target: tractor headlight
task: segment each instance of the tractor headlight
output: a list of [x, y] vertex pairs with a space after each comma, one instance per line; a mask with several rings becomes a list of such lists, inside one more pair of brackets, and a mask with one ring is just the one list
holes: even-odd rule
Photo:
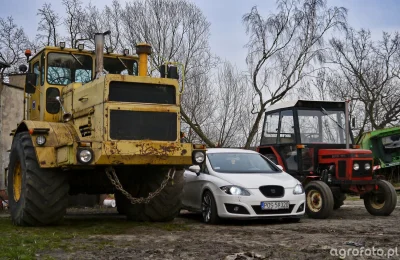
[[367, 162], [364, 166], [364, 169], [368, 171], [369, 170], [371, 169], [371, 165], [368, 163]]
[[360, 169], [358, 168], [360, 168], [358, 163], [354, 163], [353, 165], [353, 169], [356, 171]]
[[42, 135], [40, 135], [36, 137], [36, 141], [37, 145], [41, 146], [45, 144], [46, 142], [46, 137]]
[[222, 190], [226, 193], [230, 195], [237, 195], [246, 196], [250, 196], [250, 193], [245, 189], [241, 187], [232, 185], [228, 185], [230, 186], [223, 186], [219, 188]]
[[293, 194], [303, 194], [304, 192], [303, 186], [301, 184], [297, 184], [293, 190]]
[[194, 151], [193, 154], [193, 160], [195, 164], [202, 164], [204, 162], [205, 158], [205, 153], [202, 151]]
[[79, 150], [77, 155], [78, 159], [81, 163], [85, 163], [86, 164], [91, 162], [93, 158], [93, 152], [91, 150], [87, 149], [81, 149], [83, 150]]

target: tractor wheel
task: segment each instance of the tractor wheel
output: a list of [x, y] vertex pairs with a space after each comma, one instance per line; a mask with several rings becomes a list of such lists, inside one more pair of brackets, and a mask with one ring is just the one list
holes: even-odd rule
[[40, 169], [30, 135], [26, 132], [20, 132], [15, 137], [11, 149], [8, 176], [8, 186], [9, 204], [12, 222], [16, 225], [21, 226], [39, 226], [55, 224], [60, 222], [64, 217], [68, 203], [68, 195], [69, 187], [67, 177], [65, 173], [52, 169]]
[[334, 201], [333, 195], [331, 190], [329, 186], [325, 183], [321, 181], [312, 181], [305, 186], [307, 206], [306, 211], [307, 215], [311, 218], [318, 219], [324, 219], [329, 217], [333, 211]]
[[117, 192], [113, 195], [115, 196], [116, 206], [117, 210], [119, 214], [124, 215], [126, 212], [126, 208], [129, 202], [125, 196], [121, 193], [119, 192]]
[[336, 210], [340, 208], [344, 203], [345, 198], [346, 200], [346, 196], [345, 194], [340, 192], [341, 193], [335, 194], [334, 195], [334, 205], [333, 209]]
[[[181, 202], [181, 198], [184, 182], [184, 175], [183, 177], [184, 170], [176, 170], [174, 178], [172, 182], [170, 179], [164, 189], [147, 204], [131, 204], [129, 200], [127, 200], [126, 206], [124, 211], [127, 216], [128, 220], [137, 221], [164, 222], [173, 220], [179, 213], [182, 205]], [[136, 180], [135, 182], [129, 190], [131, 195], [136, 198], [141, 197], [147, 197], [150, 192], [154, 192], [161, 184], [165, 178], [168, 170], [164, 170], [157, 173], [150, 173], [145, 175], [141, 175], [141, 180]]]
[[393, 186], [388, 181], [382, 180], [377, 181], [378, 190], [374, 190], [365, 194], [364, 195], [364, 204], [367, 210], [371, 215], [380, 216], [388, 216], [392, 213], [396, 206], [397, 202], [397, 195], [395, 190]]

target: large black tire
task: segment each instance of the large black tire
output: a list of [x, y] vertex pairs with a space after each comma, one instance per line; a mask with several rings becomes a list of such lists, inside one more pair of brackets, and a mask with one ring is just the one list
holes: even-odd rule
[[334, 205], [334, 200], [332, 192], [329, 186], [325, 183], [321, 181], [312, 181], [305, 186], [306, 195], [306, 213], [310, 218], [319, 219], [323, 219], [327, 218], [332, 214]]
[[114, 195], [116, 203], [116, 207], [119, 214], [124, 215], [126, 212], [126, 208], [129, 202], [125, 196], [120, 192], [116, 192]]
[[379, 189], [376, 191], [372, 191], [368, 193], [364, 194], [364, 204], [367, 210], [371, 215], [378, 216], [388, 216], [392, 213], [395, 208], [397, 204], [397, 196], [396, 191], [392, 185], [388, 181], [382, 180], [378, 180], [377, 184]]
[[52, 169], [40, 169], [30, 135], [26, 132], [21, 132], [16, 135], [12, 145], [8, 170], [8, 186], [9, 204], [12, 222], [16, 225], [21, 226], [36, 226], [51, 225], [59, 223], [64, 217], [68, 203], [68, 195], [69, 187], [66, 173]]
[[[181, 199], [184, 183], [184, 175], [183, 177], [184, 170], [176, 170], [173, 181], [170, 180], [164, 189], [147, 204], [131, 204], [129, 200], [123, 200], [123, 210], [127, 216], [128, 220], [135, 221], [160, 222], [172, 221], [179, 213], [182, 206]], [[141, 174], [140, 177], [133, 180], [133, 186], [128, 190], [133, 197], [148, 197], [149, 192], [153, 192], [158, 189], [168, 173], [168, 169], [157, 172], [153, 172], [146, 174]]]
[[203, 193], [202, 198], [202, 205], [201, 205], [203, 220], [206, 224], [212, 224], [214, 225], [220, 223], [220, 218], [218, 215], [217, 207], [213, 194], [209, 191], [207, 190]]

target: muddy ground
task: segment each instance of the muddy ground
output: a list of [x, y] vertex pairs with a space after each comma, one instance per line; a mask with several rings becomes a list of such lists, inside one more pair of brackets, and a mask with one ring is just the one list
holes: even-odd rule
[[[167, 228], [157, 225], [136, 224], [117, 234], [97, 235], [90, 235], [85, 238], [74, 238], [68, 243], [79, 244], [82, 249], [71, 252], [59, 249], [43, 250], [38, 251], [35, 256], [39, 259], [98, 259], [233, 259], [246, 259], [387, 259], [387, 253], [394, 254], [390, 259], [400, 259], [400, 203], [390, 217], [373, 217], [364, 209], [362, 201], [346, 200], [344, 206], [335, 212], [331, 218], [326, 220], [316, 220], [305, 218], [299, 223], [283, 223], [279, 221], [264, 220], [250, 221], [227, 221], [217, 226], [206, 225], [202, 223], [200, 215], [184, 212], [172, 223], [168, 224]], [[108, 209], [100, 210], [102, 214], [88, 210], [70, 210], [67, 219], [72, 227], [77, 222], [86, 219], [98, 218], [109, 221], [120, 221], [124, 222], [124, 218], [118, 215], [114, 209]], [[344, 244], [351, 241], [360, 243], [364, 251], [363, 256], [344, 255], [342, 252], [355, 249], [354, 254], [360, 253], [361, 247]], [[398, 254], [396, 257], [396, 246]]]

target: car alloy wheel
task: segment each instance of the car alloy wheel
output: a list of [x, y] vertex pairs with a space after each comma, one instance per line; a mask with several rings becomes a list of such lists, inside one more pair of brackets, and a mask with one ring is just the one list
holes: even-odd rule
[[203, 195], [202, 208], [202, 213], [204, 222], [209, 223], [211, 218], [212, 211], [211, 204], [211, 198], [209, 193], [207, 192]]

